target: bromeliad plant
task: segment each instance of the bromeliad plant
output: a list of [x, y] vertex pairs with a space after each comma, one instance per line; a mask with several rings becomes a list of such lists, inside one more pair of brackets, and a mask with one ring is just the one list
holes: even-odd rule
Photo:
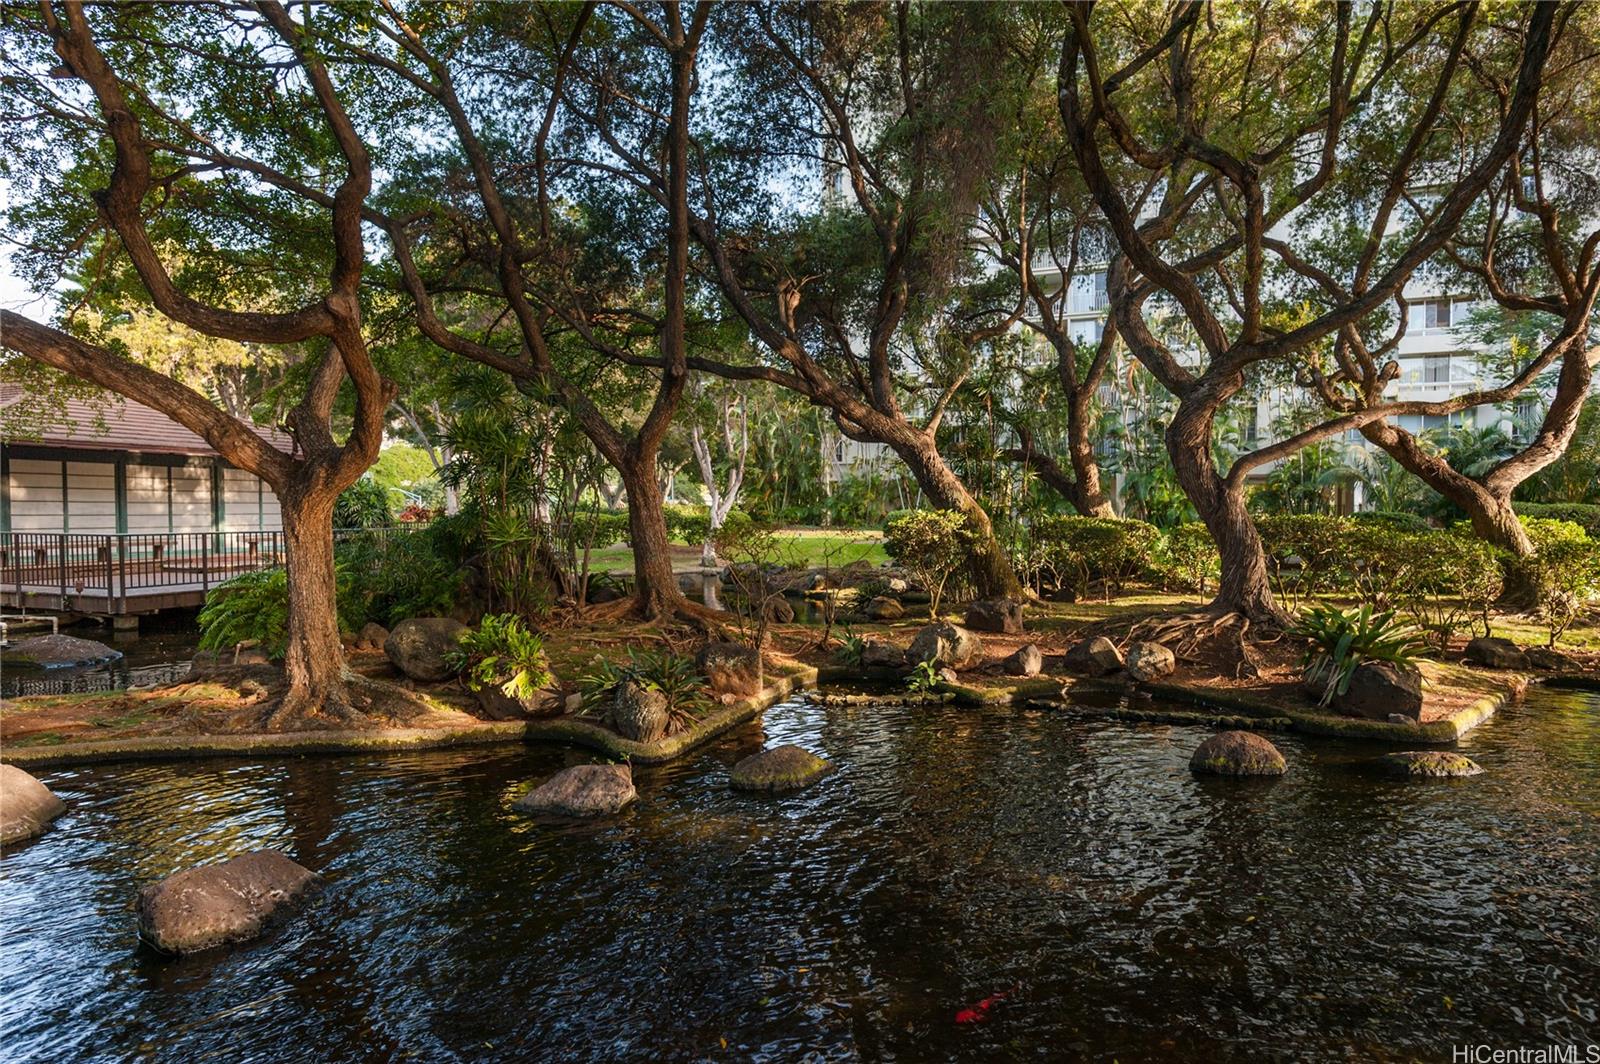
[[668, 651], [654, 652], [630, 649], [627, 662], [617, 662], [597, 656], [591, 663], [589, 671], [579, 678], [578, 687], [584, 703], [584, 712], [593, 714], [602, 712], [608, 698], [618, 685], [627, 680], [646, 690], [659, 692], [665, 697], [668, 716], [672, 723], [670, 731], [677, 731], [697, 721], [710, 705], [704, 679], [691, 658]]
[[1319, 706], [1328, 706], [1334, 698], [1347, 692], [1355, 669], [1364, 662], [1382, 661], [1404, 668], [1412, 667], [1424, 644], [1417, 630], [1411, 626], [1396, 622], [1394, 611], [1374, 612], [1369, 604], [1356, 609], [1342, 609], [1325, 605], [1314, 605], [1302, 611], [1298, 622], [1288, 633], [1309, 640], [1311, 644], [1303, 660], [1308, 680], [1324, 684]]
[[522, 620], [514, 614], [486, 615], [477, 629], [466, 632], [460, 638], [458, 648], [447, 655], [448, 664], [462, 675], [468, 687], [475, 693], [493, 685], [508, 697], [523, 702], [531, 701], [536, 692], [551, 682], [552, 678], [541, 637], [526, 628]]

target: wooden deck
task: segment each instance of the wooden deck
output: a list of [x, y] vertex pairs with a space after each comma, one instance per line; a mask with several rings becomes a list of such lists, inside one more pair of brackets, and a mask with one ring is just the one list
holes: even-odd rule
[[0, 535], [0, 607], [10, 610], [69, 612], [99, 615], [143, 614], [170, 608], [199, 606], [212, 587], [237, 575], [284, 562], [281, 532], [221, 532], [156, 535], [107, 535], [12, 533]]

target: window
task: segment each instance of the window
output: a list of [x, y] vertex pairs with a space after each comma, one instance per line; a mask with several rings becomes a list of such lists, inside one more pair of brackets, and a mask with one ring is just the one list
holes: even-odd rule
[[1073, 278], [1070, 299], [1070, 313], [1082, 313], [1105, 309], [1109, 304], [1106, 286], [1106, 275], [1103, 271], [1088, 275], [1080, 274]]
[[1474, 305], [1469, 299], [1433, 298], [1408, 303], [1408, 329], [1414, 332], [1426, 332], [1445, 331], [1466, 321]]
[[1451, 359], [1449, 354], [1431, 354], [1424, 357], [1424, 383], [1432, 384], [1439, 383], [1448, 383], [1450, 379]]
[[1069, 332], [1073, 342], [1081, 344], [1088, 344], [1098, 343], [1104, 332], [1104, 320], [1099, 318], [1073, 319], [1069, 325]]

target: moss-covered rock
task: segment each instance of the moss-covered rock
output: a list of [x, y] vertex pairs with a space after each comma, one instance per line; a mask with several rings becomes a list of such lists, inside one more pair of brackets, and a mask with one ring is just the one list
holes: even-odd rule
[[831, 763], [793, 744], [777, 747], [749, 756], [736, 763], [731, 773], [730, 782], [734, 789], [770, 793], [782, 793], [798, 790], [814, 782], [832, 769]]
[[1458, 778], [1481, 774], [1484, 770], [1468, 757], [1451, 751], [1429, 750], [1390, 753], [1379, 759], [1379, 765], [1385, 774], [1397, 779], [1428, 778]]
[[1271, 742], [1250, 732], [1233, 730], [1222, 732], [1203, 741], [1191, 757], [1190, 768], [1194, 773], [1230, 776], [1277, 776], [1286, 773], [1286, 762], [1282, 755]]
[[582, 818], [612, 815], [619, 812], [638, 797], [627, 764], [573, 766], [559, 772], [544, 783], [513, 803], [513, 808], [520, 812]]

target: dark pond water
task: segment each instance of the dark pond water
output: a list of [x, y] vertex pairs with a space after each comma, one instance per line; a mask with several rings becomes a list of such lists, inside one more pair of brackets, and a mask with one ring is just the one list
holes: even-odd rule
[[[833, 759], [839, 771], [799, 797], [755, 798], [728, 791], [725, 766], [763, 740], [754, 727], [681, 766], [637, 773], [641, 802], [612, 823], [557, 827], [510, 814], [513, 794], [578, 755], [518, 747], [380, 757], [121, 765], [41, 774], [72, 806], [53, 832], [6, 854], [0, 891], [0, 1055], [11, 1061], [720, 1060], [1272, 1059], [1449, 1060], [1453, 1044], [1600, 1043], [1600, 698], [1542, 690], [1462, 744], [1489, 772], [1472, 780], [1406, 785], [1378, 780], [1361, 767], [1379, 748], [1282, 739], [1291, 774], [1276, 783], [1245, 785], [1192, 779], [1185, 766], [1200, 729], [1110, 724], [1059, 711], [778, 707], [766, 715], [767, 742], [796, 741]], [[137, 884], [262, 845], [280, 847], [330, 880], [299, 916], [256, 945], [169, 962], [135, 949], [130, 903]], [[957, 1012], [998, 993], [983, 1023], [956, 1023]]]

